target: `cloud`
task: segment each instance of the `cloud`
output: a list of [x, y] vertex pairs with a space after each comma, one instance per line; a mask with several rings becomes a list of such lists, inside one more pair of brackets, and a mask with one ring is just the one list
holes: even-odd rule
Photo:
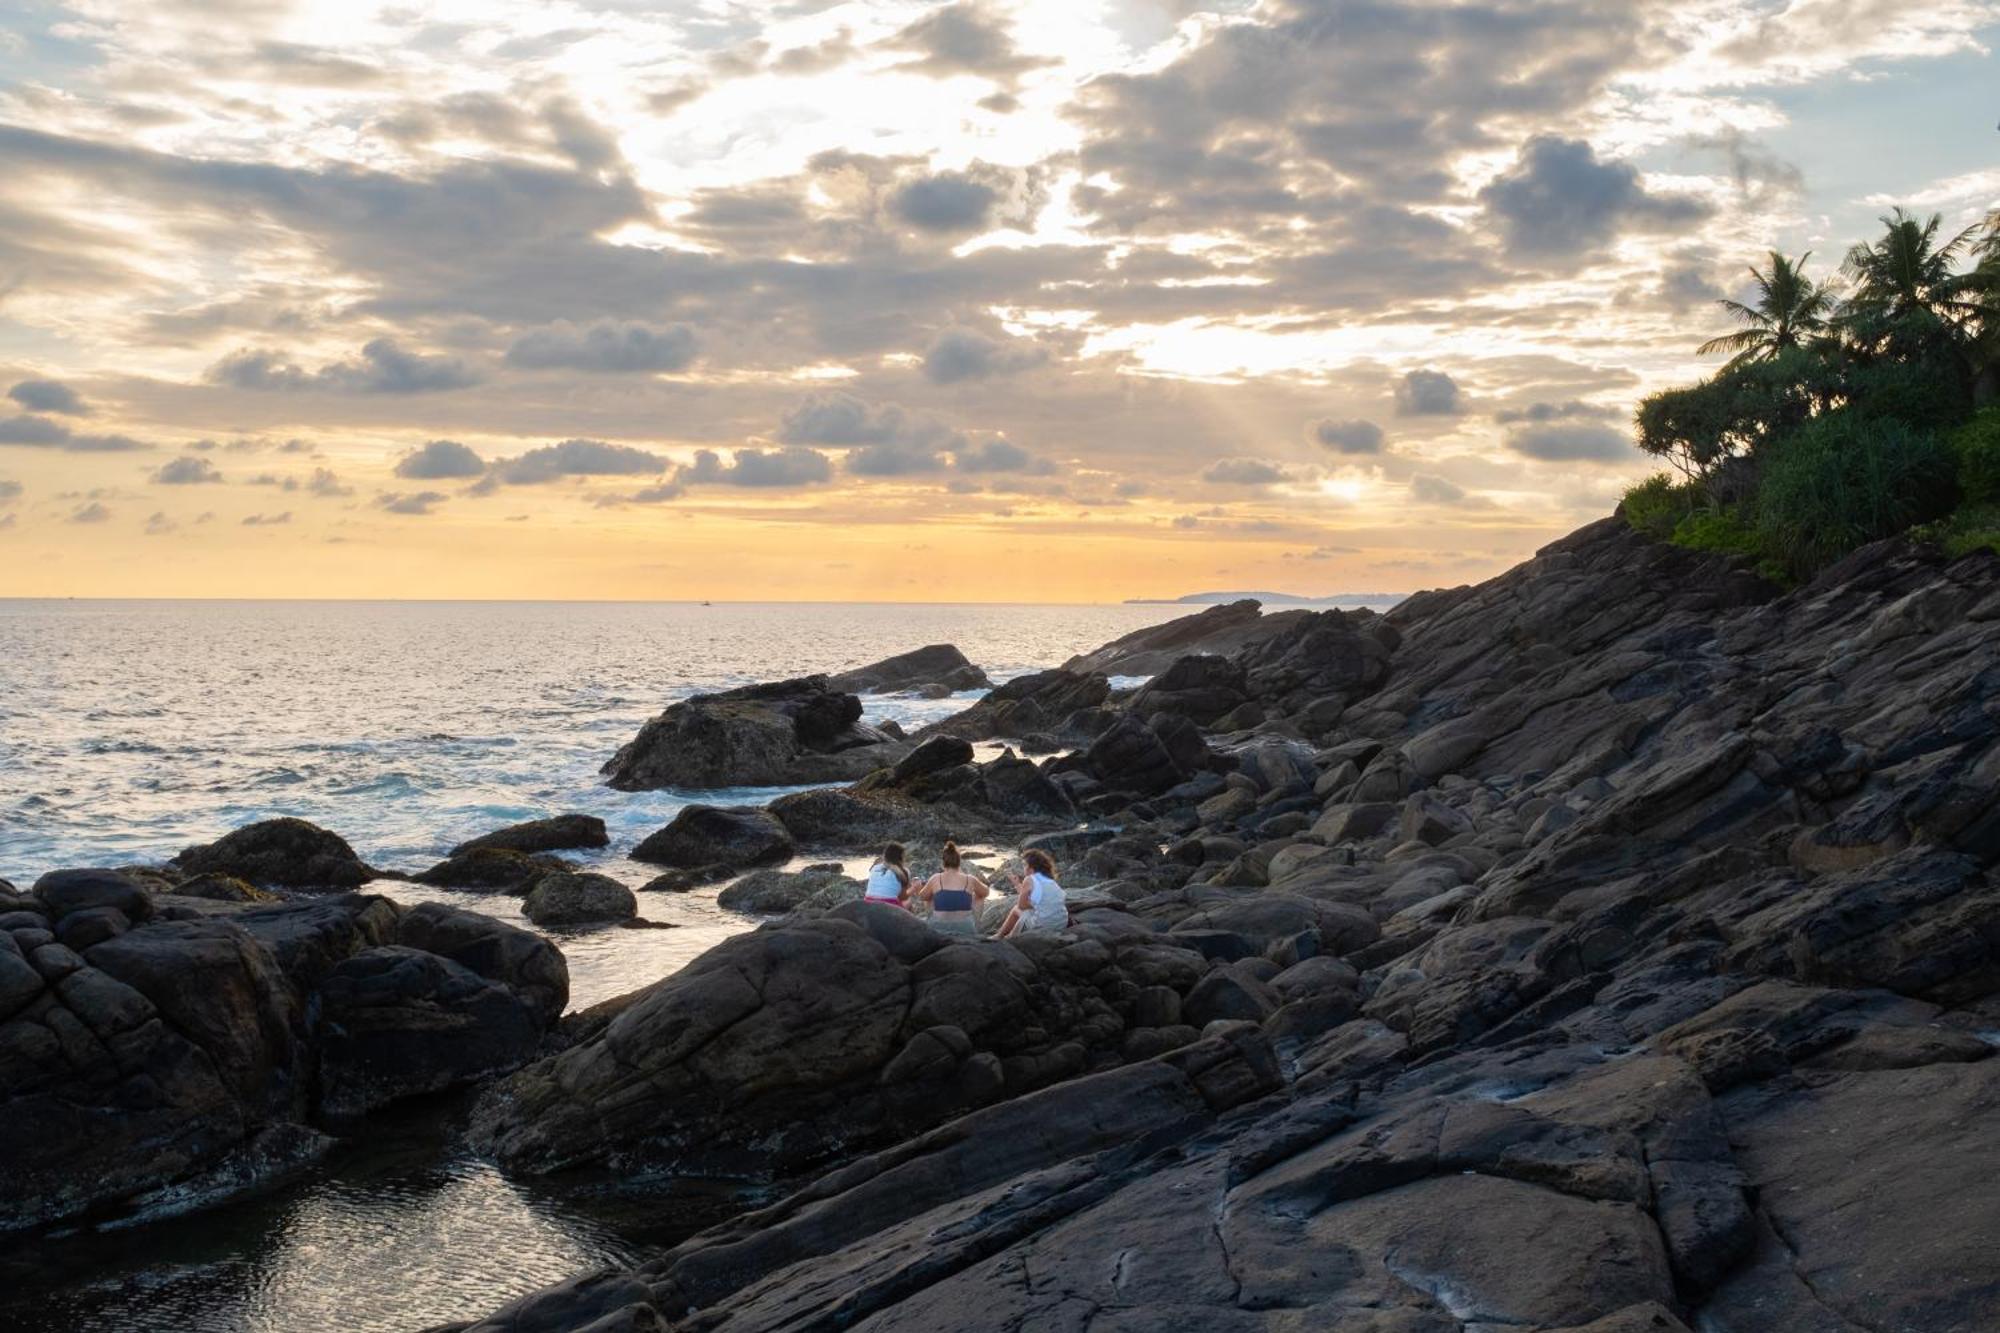
[[80, 416], [89, 414], [89, 408], [72, 388], [58, 381], [42, 379], [20, 381], [9, 390], [8, 397], [28, 411], [54, 413]]
[[163, 465], [152, 474], [151, 480], [157, 484], [170, 485], [221, 483], [224, 479], [214, 465], [205, 458], [194, 456], [182, 456], [169, 461]]
[[1329, 419], [1316, 421], [1311, 428], [1311, 436], [1322, 447], [1341, 454], [1376, 454], [1383, 450], [1385, 438], [1383, 429], [1374, 422], [1361, 419]]
[[516, 457], [497, 460], [492, 464], [492, 476], [501, 482], [512, 484], [538, 484], [573, 476], [628, 476], [658, 473], [667, 466], [667, 460], [656, 454], [631, 446], [619, 445], [592, 439], [568, 439], [555, 444], [530, 450]]
[[1569, 420], [1609, 420], [1618, 418], [1621, 414], [1618, 408], [1575, 399], [1559, 401], [1535, 401], [1522, 408], [1502, 409], [1494, 413], [1494, 421], [1501, 423], [1544, 423]]
[[1404, 415], [1452, 415], [1461, 411], [1461, 388], [1447, 373], [1426, 369], [1416, 369], [1406, 373], [1395, 389], [1397, 412]]
[[1408, 488], [1412, 497], [1419, 502], [1428, 504], [1451, 505], [1459, 504], [1467, 499], [1467, 491], [1444, 478], [1429, 474], [1416, 474], [1411, 477]]
[[978, 0], [961, 0], [930, 11], [895, 34], [887, 44], [890, 48], [918, 52], [919, 58], [904, 63], [901, 68], [941, 78], [964, 74], [977, 75], [1009, 84], [1024, 72], [1051, 62], [1019, 54], [1005, 23]]
[[143, 529], [143, 534], [149, 536], [163, 535], [178, 529], [179, 524], [162, 511], [157, 511], [148, 517]]
[[945, 465], [940, 453], [964, 445], [964, 436], [935, 419], [913, 414], [893, 402], [875, 406], [853, 395], [838, 391], [810, 395], [782, 417], [776, 438], [789, 445], [849, 446], [845, 467], [853, 475], [880, 477], [912, 475], [939, 470]]
[[563, 322], [527, 333], [513, 343], [505, 357], [510, 365], [537, 369], [558, 368], [609, 373], [672, 372], [691, 366], [700, 349], [693, 329], [682, 323], [658, 328], [641, 323], [605, 321], [582, 328]]
[[76, 524], [96, 524], [108, 521], [112, 516], [112, 511], [100, 502], [93, 501], [73, 511], [65, 521]]
[[378, 497], [377, 506], [389, 513], [414, 516], [428, 515], [433, 512], [433, 507], [448, 498], [443, 492], [426, 490], [409, 493], [389, 492]]
[[62, 423], [35, 416], [17, 415], [11, 418], [0, 419], [0, 445], [18, 445], [36, 447], [62, 447], [72, 436], [72, 430]]
[[212, 365], [206, 375], [212, 383], [250, 391], [320, 391], [338, 393], [406, 395], [450, 391], [479, 383], [479, 376], [454, 357], [426, 355], [405, 350], [391, 338], [383, 337], [366, 342], [356, 358], [328, 363], [311, 373], [272, 350], [240, 349]]
[[939, 232], [970, 232], [983, 228], [1001, 196], [994, 187], [963, 174], [947, 172], [909, 182], [891, 193], [888, 206], [894, 216], [920, 230]]
[[25, 492], [22, 483], [9, 479], [0, 479], [0, 505], [8, 504], [17, 499]]
[[241, 525], [251, 527], [288, 525], [293, 517], [289, 510], [268, 515], [261, 513], [252, 514], [241, 520]]
[[693, 466], [681, 470], [679, 476], [685, 482], [760, 488], [794, 487], [830, 481], [832, 474], [831, 461], [823, 452], [795, 445], [767, 450], [748, 448], [736, 450], [731, 464], [723, 465], [718, 454], [709, 450], [698, 451]]
[[954, 451], [954, 464], [959, 471], [975, 473], [1027, 473], [1047, 475], [1056, 469], [1050, 460], [1035, 457], [1027, 450], [1003, 438], [993, 438], [976, 445], [967, 445]]
[[1626, 163], [1599, 160], [1589, 142], [1540, 134], [1524, 143], [1514, 165], [1481, 190], [1478, 198], [1499, 227], [1510, 253], [1533, 258], [1565, 257], [1581, 260], [1615, 238], [1622, 229], [1673, 230], [1686, 228], [1708, 217], [1713, 209], [1695, 197], [1650, 195], [1635, 168]]
[[1612, 462], [1630, 460], [1634, 455], [1634, 445], [1624, 431], [1605, 425], [1557, 423], [1525, 427], [1512, 433], [1506, 442], [1509, 448], [1527, 457], [1548, 461]]
[[938, 334], [926, 350], [923, 359], [923, 374], [933, 383], [943, 385], [1018, 373], [1044, 364], [1048, 358], [1045, 349], [1025, 339], [998, 339], [968, 329], [948, 329]]
[[430, 441], [402, 456], [395, 465], [394, 474], [407, 479], [434, 480], [478, 477], [486, 471], [486, 463], [473, 449], [459, 442], [447, 439]]
[[1251, 486], [1272, 484], [1290, 480], [1290, 475], [1284, 468], [1266, 460], [1240, 457], [1217, 460], [1201, 473], [1202, 480], [1213, 483]]

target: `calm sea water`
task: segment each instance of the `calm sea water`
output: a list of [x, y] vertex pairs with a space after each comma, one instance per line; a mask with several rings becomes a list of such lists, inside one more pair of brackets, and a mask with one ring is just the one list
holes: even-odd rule
[[[513, 821], [576, 810], [605, 818], [613, 845], [584, 859], [636, 887], [655, 873], [624, 854], [689, 800], [761, 804], [772, 791], [616, 793], [600, 785], [597, 769], [644, 721], [677, 697], [749, 682], [854, 666], [928, 643], [955, 642], [996, 680], [1043, 667], [1191, 607], [947, 605], [137, 602], [0, 601], [0, 875], [24, 886], [48, 868], [157, 861], [258, 818], [295, 814], [342, 833], [372, 865], [421, 870], [459, 841]], [[0, 1250], [0, 1327], [28, 1330], [407, 1330], [480, 1313], [567, 1274], [633, 1257], [664, 1228], [699, 1226], [714, 1203], [666, 1200], [639, 1226], [509, 1180], [450, 1148], [449, 1111], [416, 1111], [299, 1184], [262, 1200], [184, 1219]], [[752, 920], [716, 907], [712, 890], [642, 896], [642, 915], [673, 930], [601, 929], [555, 935], [571, 964], [574, 1006], [587, 1005], [659, 978]], [[402, 901], [445, 900], [525, 925], [515, 899], [381, 884]], [[972, 694], [945, 701], [868, 699], [869, 716], [918, 724], [967, 706]]]

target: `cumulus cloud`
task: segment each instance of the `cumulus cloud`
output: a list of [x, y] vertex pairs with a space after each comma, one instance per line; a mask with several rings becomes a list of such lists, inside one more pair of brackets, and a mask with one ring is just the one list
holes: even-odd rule
[[154, 472], [151, 479], [157, 484], [172, 485], [219, 483], [224, 479], [213, 464], [206, 459], [196, 456], [182, 456], [169, 461]]
[[1494, 420], [1503, 424], [1520, 423], [1543, 423], [1572, 420], [1610, 420], [1622, 415], [1617, 408], [1575, 399], [1559, 401], [1534, 401], [1524, 407], [1502, 409], [1494, 413]]
[[632, 476], [658, 473], [667, 466], [667, 460], [656, 454], [634, 447], [590, 439], [571, 439], [530, 450], [516, 457], [497, 460], [492, 464], [491, 475], [499, 481], [510, 484], [538, 484], [574, 476]]
[[947, 172], [909, 182], [892, 193], [889, 200], [890, 211], [897, 218], [920, 230], [939, 232], [970, 232], [982, 228], [999, 200], [999, 192], [990, 185], [960, 173]]
[[715, 451], [698, 450], [693, 464], [681, 470], [680, 477], [685, 482], [759, 488], [795, 487], [830, 481], [832, 474], [831, 460], [819, 450], [798, 446], [770, 449], [747, 448], [736, 450], [730, 463], [725, 465]]
[[377, 506], [387, 512], [400, 515], [415, 516], [427, 515], [433, 512], [433, 507], [448, 498], [444, 493], [430, 490], [409, 493], [391, 492], [382, 494], [377, 500]]
[[43, 379], [35, 379], [18, 382], [8, 391], [8, 397], [28, 411], [54, 413], [80, 416], [89, 414], [90, 409], [72, 388], [58, 381]]
[[1385, 435], [1381, 427], [1374, 422], [1362, 419], [1323, 419], [1313, 424], [1311, 431], [1312, 438], [1321, 446], [1334, 452], [1346, 454], [1375, 454], [1383, 451]]
[[776, 437], [785, 444], [847, 446], [846, 469], [854, 475], [880, 477], [921, 474], [943, 468], [942, 451], [962, 445], [964, 437], [934, 419], [913, 414], [894, 403], [874, 405], [844, 391], [813, 394], [783, 415]]
[[353, 495], [353, 488], [342, 483], [330, 469], [320, 467], [304, 478], [265, 473], [252, 477], [249, 484], [275, 487], [286, 492], [302, 492], [324, 498], [334, 498]]
[[271, 514], [257, 513], [247, 516], [241, 520], [241, 525], [249, 527], [288, 525], [293, 517], [289, 510]]
[[940, 78], [971, 74], [1010, 84], [1020, 75], [1048, 61], [1020, 54], [1004, 21], [979, 0], [959, 0], [930, 11], [895, 34], [887, 44], [890, 48], [917, 52], [917, 58], [904, 63], [903, 68]]
[[8, 504], [17, 499], [23, 494], [24, 490], [22, 483], [9, 479], [0, 479], [0, 505]]
[[1429, 474], [1417, 474], [1410, 477], [1409, 492], [1416, 501], [1428, 504], [1451, 505], [1461, 503], [1467, 499], [1467, 492], [1459, 486], [1444, 478]]
[[556, 368], [608, 373], [672, 372], [684, 369], [695, 361], [699, 348], [697, 337], [689, 325], [679, 324], [656, 328], [642, 323], [605, 321], [582, 328], [563, 322], [525, 334], [514, 342], [505, 356], [510, 365], [538, 369]]
[[431, 440], [402, 456], [393, 469], [396, 476], [416, 480], [439, 480], [478, 477], [486, 471], [486, 463], [473, 449], [459, 442], [447, 439]]
[[101, 502], [93, 501], [74, 510], [65, 521], [70, 523], [81, 524], [96, 524], [108, 521], [112, 516], [112, 511]]
[[1630, 460], [1634, 447], [1626, 433], [1607, 425], [1558, 422], [1524, 427], [1512, 433], [1507, 440], [1507, 447], [1525, 456], [1546, 461], [1612, 462]]
[[1289, 472], [1268, 460], [1238, 457], [1218, 460], [1201, 473], [1203, 481], [1220, 484], [1252, 486], [1271, 484], [1290, 480]]
[[403, 395], [441, 392], [463, 388], [479, 382], [479, 376], [456, 358], [410, 352], [388, 337], [381, 337], [364, 344], [357, 357], [328, 363], [310, 372], [277, 352], [263, 349], [239, 349], [208, 368], [207, 377], [212, 383], [250, 391], [320, 391], [338, 393]]
[[949, 329], [940, 333], [926, 349], [923, 360], [923, 373], [931, 382], [942, 385], [1013, 374], [1042, 365], [1047, 361], [1047, 350], [1025, 339], [992, 337], [967, 329]]
[[163, 511], [156, 511], [147, 518], [142, 534], [149, 536], [163, 535], [178, 529], [179, 524]]
[[23, 414], [0, 419], [0, 445], [51, 449], [79, 453], [143, 451], [151, 447], [139, 441], [122, 435], [78, 434], [67, 424], [42, 417]]
[[977, 473], [1028, 473], [1045, 475], [1054, 471], [1054, 464], [1049, 460], [1036, 457], [1024, 448], [1006, 439], [997, 437], [974, 445], [966, 445], [954, 451], [954, 464], [959, 471]]
[[1429, 369], [1416, 369], [1406, 373], [1395, 389], [1397, 411], [1404, 415], [1453, 415], [1461, 410], [1461, 388], [1449, 374]]
[[1585, 258], [1624, 230], [1668, 230], [1688, 227], [1710, 216], [1710, 206], [1694, 197], [1650, 194], [1636, 169], [1627, 163], [1600, 160], [1589, 142], [1541, 134], [1524, 143], [1516, 163], [1480, 191], [1480, 201], [1497, 224], [1510, 252], [1532, 258], [1566, 257]]

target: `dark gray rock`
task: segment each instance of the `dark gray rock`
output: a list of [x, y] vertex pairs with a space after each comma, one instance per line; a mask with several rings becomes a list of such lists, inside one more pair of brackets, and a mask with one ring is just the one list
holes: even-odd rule
[[984, 672], [970, 662], [956, 646], [946, 644], [928, 646], [893, 656], [869, 665], [834, 674], [829, 679], [830, 688], [855, 694], [911, 691], [930, 686], [941, 687], [944, 693], [989, 688], [991, 683]]
[[303, 820], [288, 817], [261, 821], [235, 830], [214, 843], [185, 849], [172, 862], [185, 875], [221, 874], [245, 880], [257, 885], [304, 889], [352, 889], [382, 876], [360, 860], [345, 840], [333, 833]]
[[456, 857], [474, 851], [493, 849], [525, 853], [532, 853], [571, 849], [601, 848], [609, 844], [608, 834], [602, 818], [580, 814], [566, 814], [511, 825], [469, 840], [453, 848], [450, 855]]
[[675, 704], [650, 721], [603, 768], [610, 786], [627, 791], [663, 788], [710, 789], [722, 787], [799, 785], [857, 780], [877, 768], [890, 766], [908, 752], [905, 744], [861, 723], [861, 703], [853, 694], [831, 688], [825, 676], [811, 676], [693, 697]]
[[668, 825], [647, 837], [632, 851], [632, 860], [684, 868], [717, 865], [739, 867], [771, 864], [789, 859], [795, 849], [791, 836], [783, 824], [770, 812], [759, 808], [692, 805], [683, 808]]
[[637, 900], [632, 891], [614, 879], [600, 874], [559, 872], [538, 879], [523, 901], [522, 910], [529, 920], [544, 926], [569, 926], [628, 921], [637, 916]]

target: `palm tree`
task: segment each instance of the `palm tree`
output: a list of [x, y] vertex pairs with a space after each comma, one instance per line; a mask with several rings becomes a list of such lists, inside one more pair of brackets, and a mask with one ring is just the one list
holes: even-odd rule
[[1753, 265], [1749, 271], [1759, 291], [1754, 306], [1726, 299], [1717, 302], [1744, 328], [1706, 341], [1697, 350], [1698, 354], [1732, 353], [1726, 369], [1777, 357], [1825, 333], [1834, 299], [1828, 288], [1807, 278], [1803, 270], [1810, 251], [1793, 261], [1773, 249], [1768, 271], [1761, 272]]
[[1915, 334], [1921, 339], [1937, 331], [1953, 338], [1963, 320], [1978, 313], [1978, 302], [1965, 299], [1972, 289], [1969, 276], [1954, 272], [1959, 259], [1971, 245], [1979, 227], [1969, 227], [1940, 243], [1941, 214], [1922, 221], [1899, 206], [1880, 219], [1886, 230], [1880, 241], [1859, 243], [1850, 250], [1843, 268], [1855, 285], [1844, 316], [1848, 326], [1865, 344], [1895, 339], [1899, 332]]

